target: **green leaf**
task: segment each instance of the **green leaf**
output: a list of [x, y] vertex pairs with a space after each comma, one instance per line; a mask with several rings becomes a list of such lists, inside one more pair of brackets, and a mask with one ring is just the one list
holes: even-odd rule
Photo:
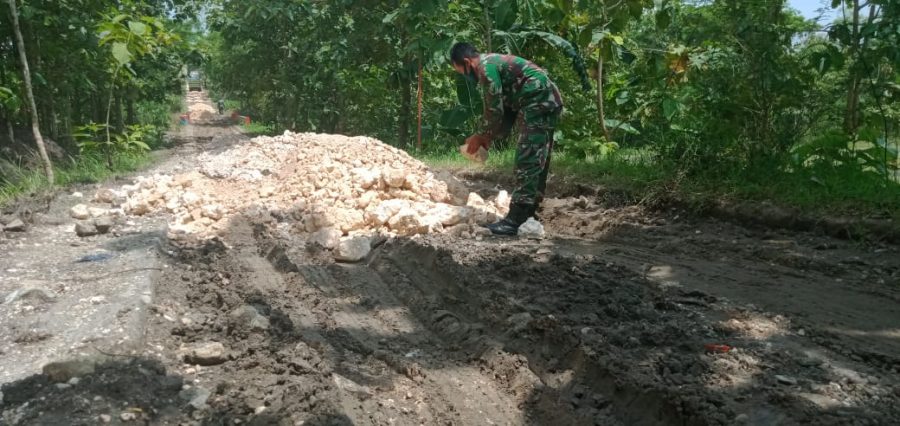
[[506, 30], [510, 29], [515, 23], [518, 12], [518, 1], [514, 0], [501, 0], [496, 6], [494, 12], [494, 22], [495, 28]]
[[383, 24], [390, 24], [394, 22], [398, 15], [399, 14], [399, 10], [395, 10], [384, 17], [382, 21]]
[[138, 36], [142, 36], [147, 33], [148, 27], [143, 23], [135, 21], [131, 21], [127, 24], [132, 33]]
[[592, 34], [590, 44], [591, 46], [595, 46], [599, 45], [599, 43], [609, 35], [609, 33], [605, 31], [594, 31]]
[[456, 91], [459, 104], [469, 110], [476, 114], [481, 114], [483, 109], [483, 104], [479, 97], [479, 92], [475, 83], [462, 76], [457, 74], [456, 77]]
[[671, 120], [678, 111], [678, 103], [673, 99], [667, 99], [663, 100], [662, 105], [664, 115], [667, 120]]
[[466, 132], [463, 128], [467, 120], [475, 116], [468, 110], [468, 109], [462, 106], [456, 106], [456, 107], [442, 112], [439, 121], [439, 125], [446, 131], [453, 134], [461, 134]]
[[151, 148], [145, 142], [141, 141], [131, 141], [131, 145], [136, 146], [139, 150], [144, 151], [150, 151]]
[[608, 118], [604, 120], [605, 125], [612, 130], [616, 128], [624, 131], [630, 134], [639, 134], [640, 132], [635, 128], [628, 123], [620, 120]]
[[128, 49], [127, 45], [121, 42], [114, 42], [112, 46], [112, 54], [115, 60], [121, 65], [128, 64], [131, 60], [131, 54]]
[[657, 12], [655, 16], [656, 29], [661, 31], [667, 29], [671, 22], [671, 15], [669, 9], [662, 9]]

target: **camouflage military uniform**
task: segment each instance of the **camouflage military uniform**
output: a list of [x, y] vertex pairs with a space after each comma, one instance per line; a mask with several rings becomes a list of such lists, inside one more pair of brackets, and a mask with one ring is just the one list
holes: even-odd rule
[[483, 134], [494, 140], [504, 137], [508, 134], [518, 114], [523, 116], [523, 130], [518, 141], [516, 159], [516, 175], [517, 185], [512, 195], [512, 202], [536, 206], [542, 201], [549, 169], [550, 155], [554, 144], [553, 136], [563, 105], [559, 91], [544, 70], [531, 62], [517, 56], [496, 54], [482, 54], [480, 58], [480, 83], [483, 87], [485, 104]]

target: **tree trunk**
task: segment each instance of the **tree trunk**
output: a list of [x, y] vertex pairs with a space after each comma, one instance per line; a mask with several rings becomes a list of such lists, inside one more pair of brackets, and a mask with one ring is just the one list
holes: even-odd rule
[[54, 185], [54, 172], [40, 131], [38, 113], [34, 95], [24, 42], [19, 25], [18, 15], [15, 0], [7, 0], [9, 5], [12, 23], [23, 73], [23, 80], [25, 84], [27, 98], [32, 118], [32, 129], [37, 147], [44, 164], [47, 177], [50, 185]]
[[[7, 135], [11, 146], [15, 143], [14, 129], [13, 126], [14, 111], [8, 110], [4, 112], [4, 116], [6, 123]], [[6, 73], [4, 67], [0, 67], [0, 82], [3, 86], [7, 86], [8, 83]]]
[[134, 91], [129, 91], [126, 97], [127, 122], [127, 124], [131, 125], [138, 124], [136, 119], [135, 102], [135, 95]]
[[120, 93], [115, 95], [115, 110], [116, 126], [116, 130], [118, 134], [123, 134], [125, 127], [124, 122], [124, 118], [122, 106], [122, 96]]
[[422, 149], [422, 124], [423, 102], [423, 66], [421, 56], [418, 60], [418, 76], [417, 109], [417, 148]]
[[[844, 122], [845, 132], [854, 139], [858, 128], [858, 106], [862, 83], [860, 75], [851, 68], [851, 74], [848, 86], [847, 102]], [[851, 0], [848, 3], [852, 10], [851, 42], [848, 57], [852, 60], [859, 60], [857, 58], [860, 45], [860, 38], [859, 23], [860, 9], [859, 0]]]
[[6, 124], [7, 124], [6, 128], [8, 135], [9, 141], [12, 146], [15, 142], [15, 138], [13, 124], [11, 114], [8, 114], [7, 120]]
[[490, 9], [490, 0], [484, 0], [483, 10], [484, 14], [485, 36], [486, 48], [486, 52], [492, 52], [492, 23]]
[[604, 63], [602, 53], [602, 49], [598, 48], [598, 57], [597, 80], [597, 93], [598, 115], [599, 123], [604, 136], [606, 138], [606, 142], [613, 142], [608, 128], [605, 123], [605, 116], [603, 94], [603, 67]]
[[408, 74], [404, 72], [400, 76], [400, 99], [399, 122], [399, 141], [398, 145], [405, 148], [409, 146], [409, 127], [411, 112], [411, 83], [408, 78]]

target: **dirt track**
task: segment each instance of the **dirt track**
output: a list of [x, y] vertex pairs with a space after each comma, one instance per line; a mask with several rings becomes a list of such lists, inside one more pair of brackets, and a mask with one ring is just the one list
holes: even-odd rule
[[[543, 241], [491, 238], [480, 241], [437, 235], [383, 241], [363, 263], [339, 264], [318, 246], [284, 230], [285, 215], [248, 210], [218, 238], [198, 245], [163, 242], [167, 258], [153, 298], [143, 351], [134, 355], [103, 357], [103, 365], [69, 386], [55, 386], [46, 375], [36, 375], [4, 386], [0, 424], [96, 424], [108, 417], [113, 424], [130, 418], [150, 424], [663, 424], [897, 424], [900, 418], [900, 256], [894, 245], [866, 245], [809, 234], [745, 227], [674, 210], [650, 210], [606, 195], [583, 197], [557, 185], [557, 194], [577, 197], [549, 200], [541, 216], [552, 238]], [[223, 353], [204, 357], [190, 352], [200, 344], [222, 343]], [[483, 175], [468, 182], [475, 190], [494, 191], [495, 178]], [[707, 343], [734, 347], [726, 353], [706, 350]]]

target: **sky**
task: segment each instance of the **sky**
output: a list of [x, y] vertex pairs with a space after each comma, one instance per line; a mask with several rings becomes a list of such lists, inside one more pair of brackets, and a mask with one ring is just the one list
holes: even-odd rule
[[800, 11], [803, 16], [809, 19], [816, 18], [821, 15], [817, 10], [822, 8], [826, 9], [825, 15], [820, 22], [826, 23], [831, 21], [838, 14], [839, 10], [830, 8], [831, 0], [789, 0], [788, 3], [792, 8]]

